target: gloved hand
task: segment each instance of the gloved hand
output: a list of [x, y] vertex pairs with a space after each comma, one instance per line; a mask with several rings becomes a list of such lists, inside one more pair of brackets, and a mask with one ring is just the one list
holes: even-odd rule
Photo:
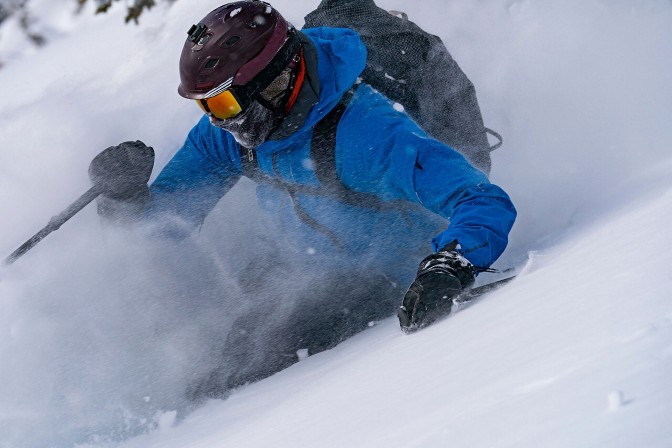
[[455, 241], [436, 253], [428, 256], [420, 264], [415, 280], [409, 288], [398, 311], [398, 316], [401, 328], [405, 333], [411, 333], [450, 313], [454, 298], [474, 283], [476, 270], [470, 262], [455, 250], [458, 242]]
[[89, 167], [89, 176], [93, 183], [102, 189], [102, 193], [98, 200], [98, 213], [102, 216], [115, 220], [125, 220], [138, 217], [144, 208], [149, 199], [149, 190], [147, 183], [151, 175], [154, 162], [154, 150], [140, 141], [133, 142], [129, 141], [107, 148], [94, 158]]

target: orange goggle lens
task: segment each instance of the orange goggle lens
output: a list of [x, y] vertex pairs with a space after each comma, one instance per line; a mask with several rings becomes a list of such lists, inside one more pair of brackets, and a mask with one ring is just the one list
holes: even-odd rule
[[227, 90], [211, 98], [196, 100], [200, 108], [205, 112], [210, 114], [216, 118], [223, 120], [233, 118], [242, 112], [242, 108], [232, 93], [233, 92]]

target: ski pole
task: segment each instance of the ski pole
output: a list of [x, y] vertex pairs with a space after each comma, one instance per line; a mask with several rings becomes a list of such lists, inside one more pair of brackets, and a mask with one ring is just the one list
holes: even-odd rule
[[94, 185], [67, 208], [62, 212], [51, 219], [48, 224], [23, 244], [5, 259], [4, 262], [6, 265], [10, 265], [36, 245], [49, 234], [57, 230], [66, 222], [81, 210], [103, 192], [103, 187], [98, 185]]

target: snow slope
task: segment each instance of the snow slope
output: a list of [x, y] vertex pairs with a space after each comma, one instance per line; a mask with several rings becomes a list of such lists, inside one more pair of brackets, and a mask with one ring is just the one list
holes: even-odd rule
[[[672, 188], [625, 215], [612, 217], [608, 228], [600, 226], [581, 232], [574, 240], [534, 255], [521, 278], [488, 298], [438, 324], [411, 336], [403, 336], [393, 318], [328, 352], [320, 353], [262, 382], [241, 389], [226, 401], [213, 402], [190, 415], [176, 427], [163, 427], [155, 433], [124, 444], [123, 448], [282, 447], [445, 447], [668, 447], [672, 445], [670, 418], [672, 358], [671, 253], [642, 257], [672, 246], [669, 224], [672, 220]], [[641, 241], [621, 237], [639, 233], [659, 236]]]
[[[326, 353], [319, 354], [260, 383], [240, 389], [226, 401], [212, 401], [190, 413], [183, 395], [192, 378], [205, 372], [233, 317], [245, 313], [235, 278], [245, 260], [248, 234], [263, 234], [269, 224], [256, 218], [251, 183], [242, 182], [221, 202], [196, 237], [177, 247], [162, 247], [134, 232], [102, 227], [90, 206], [9, 269], [0, 269], [0, 448], [78, 447], [344, 446], [601, 446], [671, 446], [672, 284], [669, 223], [672, 217], [672, 4], [666, 0], [503, 1], [484, 2], [421, 0], [411, 8], [400, 0], [379, 0], [380, 6], [407, 11], [411, 19], [444, 39], [450, 51], [476, 85], [486, 124], [504, 135], [506, 144], [494, 154], [493, 180], [510, 193], [520, 213], [510, 245], [498, 266], [526, 265], [520, 279], [488, 299], [418, 334], [403, 337], [392, 318]], [[67, 0], [30, 0], [38, 20], [33, 26], [51, 41], [39, 52], [23, 41], [12, 18], [0, 27], [0, 32], [0, 180], [0, 254], [8, 254], [90, 186], [85, 172], [92, 157], [107, 146], [138, 138], [157, 148], [157, 169], [169, 160], [199, 116], [199, 110], [176, 94], [177, 62], [186, 29], [220, 2], [182, 0], [150, 10], [140, 27], [123, 26], [123, 5], [116, 5], [108, 15], [94, 16], [90, 9], [75, 17]], [[274, 3], [296, 26], [318, 2], [279, 0]]]

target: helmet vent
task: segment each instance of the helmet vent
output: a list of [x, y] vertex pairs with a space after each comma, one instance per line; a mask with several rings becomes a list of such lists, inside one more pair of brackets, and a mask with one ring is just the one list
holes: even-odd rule
[[240, 36], [233, 36], [226, 40], [225, 44], [229, 46], [232, 46], [242, 39], [241, 38]]
[[260, 15], [256, 15], [253, 19], [248, 25], [248, 27], [253, 29], [259, 26], [263, 26], [267, 23], [267, 19], [264, 16]]
[[212, 34], [206, 34], [198, 40], [196, 44], [200, 46], [202, 46], [206, 44], [210, 39], [212, 36]]
[[213, 69], [218, 65], [219, 59], [210, 59], [206, 64], [204, 68], [205, 69]]

